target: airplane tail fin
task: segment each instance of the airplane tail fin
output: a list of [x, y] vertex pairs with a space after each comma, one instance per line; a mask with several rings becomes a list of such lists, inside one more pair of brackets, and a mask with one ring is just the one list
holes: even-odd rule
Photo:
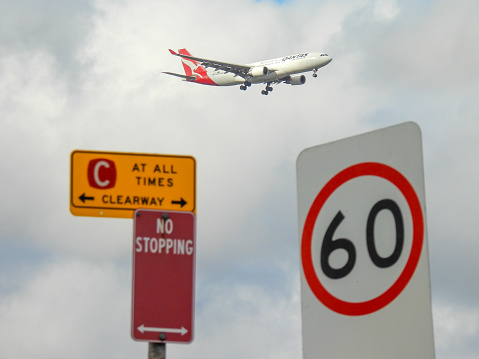
[[[191, 58], [187, 58], [192, 56], [187, 49], [179, 49], [177, 54], [174, 50], [169, 49], [170, 53], [181, 58], [181, 59], [185, 74], [185, 76], [171, 73], [166, 74], [172, 75], [183, 78], [187, 81], [210, 85], [217, 85], [210, 78], [206, 68], [199, 62]], [[187, 56], [187, 57], [183, 57], [182, 55]]]
[[[197, 74], [201, 75], [202, 74], [206, 74], [207, 70], [202, 66], [196, 60], [188, 59], [181, 57], [182, 64], [184, 69], [185, 75], [189, 77], [194, 76]], [[179, 49], [178, 52], [179, 55], [183, 55], [192, 56], [187, 49]]]

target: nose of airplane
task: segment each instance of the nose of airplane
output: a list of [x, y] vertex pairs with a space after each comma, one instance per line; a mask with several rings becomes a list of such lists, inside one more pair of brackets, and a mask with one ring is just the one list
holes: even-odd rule
[[328, 56], [328, 59], [326, 64], [328, 64], [334, 59], [332, 57]]

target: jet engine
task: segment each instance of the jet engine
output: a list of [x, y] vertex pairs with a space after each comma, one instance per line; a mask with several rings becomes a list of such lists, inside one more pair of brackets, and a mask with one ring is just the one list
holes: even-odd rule
[[306, 79], [305, 75], [293, 75], [295, 76], [290, 76], [288, 80], [286, 82], [291, 85], [301, 85], [305, 84], [306, 80]]
[[265, 76], [269, 73], [269, 69], [265, 66], [264, 67], [258, 66], [256, 67], [251, 68], [248, 74], [251, 76], [255, 77], [260, 76]]

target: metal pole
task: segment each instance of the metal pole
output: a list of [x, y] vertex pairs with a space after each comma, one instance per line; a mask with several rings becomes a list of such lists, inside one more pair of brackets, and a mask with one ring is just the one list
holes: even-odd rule
[[166, 359], [166, 344], [164, 343], [157, 343], [149, 342], [149, 348], [148, 359]]

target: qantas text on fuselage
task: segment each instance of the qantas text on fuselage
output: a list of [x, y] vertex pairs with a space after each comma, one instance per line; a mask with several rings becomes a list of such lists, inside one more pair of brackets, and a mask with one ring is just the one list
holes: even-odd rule
[[253, 84], [262, 83], [266, 84], [266, 88], [262, 92], [263, 95], [267, 95], [274, 89], [270, 86], [274, 84], [285, 83], [292, 85], [303, 85], [306, 81], [306, 77], [302, 73], [312, 71], [313, 77], [317, 77], [317, 73], [318, 69], [330, 63], [332, 59], [329, 55], [322, 53], [312, 52], [293, 55], [249, 64], [241, 65], [202, 58], [193, 56], [185, 49], [180, 49], [177, 54], [174, 50], [169, 50], [172, 55], [180, 57], [185, 71], [185, 75], [169, 72], [163, 73], [179, 77], [186, 81], [207, 85], [220, 86], [225, 86], [240, 85], [240, 90], [245, 90]]

